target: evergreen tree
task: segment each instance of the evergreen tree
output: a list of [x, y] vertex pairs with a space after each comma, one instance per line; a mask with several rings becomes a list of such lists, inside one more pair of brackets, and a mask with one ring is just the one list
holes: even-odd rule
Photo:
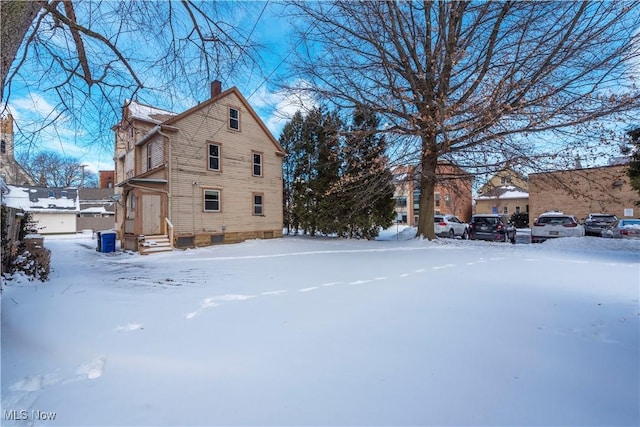
[[354, 113], [352, 125], [344, 149], [344, 165], [341, 181], [341, 188], [342, 200], [340, 204], [343, 224], [342, 234], [351, 237], [358, 237], [370, 239], [377, 237], [380, 227], [387, 227], [392, 224], [395, 203], [393, 198], [394, 188], [392, 182], [392, 175], [386, 162], [385, 151], [387, 147], [385, 138], [378, 133], [379, 119], [371, 112], [359, 106]]
[[318, 117], [321, 123], [315, 131], [317, 152], [316, 175], [312, 186], [315, 197], [315, 212], [318, 231], [325, 234], [333, 234], [337, 232], [341, 219], [339, 215], [340, 194], [333, 191], [340, 179], [340, 136], [342, 132], [343, 123], [337, 112], [326, 112], [321, 110]]
[[299, 178], [297, 174], [300, 170], [297, 166], [300, 162], [300, 156], [304, 154], [301, 150], [303, 142], [303, 130], [304, 119], [301, 112], [297, 111], [291, 120], [285, 126], [279, 140], [280, 144], [287, 153], [283, 163], [283, 211], [284, 225], [287, 230], [287, 235], [293, 231], [297, 233], [299, 225], [299, 220], [293, 208], [294, 204], [294, 184]]
[[[354, 116], [352, 125], [348, 133], [338, 113], [316, 108], [304, 116], [298, 112], [285, 127], [279, 142], [289, 153], [284, 166], [285, 224], [290, 224], [290, 229], [312, 235], [319, 233], [371, 239], [378, 235], [379, 227], [391, 226], [394, 210], [392, 175], [385, 162], [386, 141], [377, 133], [378, 119], [372, 114], [360, 108]], [[344, 141], [342, 134], [348, 134]]]

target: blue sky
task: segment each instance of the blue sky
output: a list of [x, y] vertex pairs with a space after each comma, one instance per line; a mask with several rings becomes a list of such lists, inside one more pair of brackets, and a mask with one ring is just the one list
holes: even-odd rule
[[[80, 127], [68, 114], [62, 114], [57, 106], [57, 100], [47, 84], [47, 76], [32, 76], [46, 83], [30, 84], [28, 72], [24, 78], [14, 80], [8, 111], [14, 116], [16, 133], [16, 152], [50, 150], [78, 158], [91, 172], [113, 169], [113, 134], [105, 135], [106, 131], [114, 122], [105, 124], [103, 115], [109, 112], [97, 112]], [[289, 34], [291, 27], [284, 14], [282, 4], [271, 1], [246, 2], [229, 20], [235, 22], [244, 34], [249, 34], [264, 47], [258, 51], [258, 60], [260, 67], [241, 74], [220, 76], [224, 89], [237, 86], [277, 139], [288, 117], [300, 108], [300, 99], [293, 97], [288, 98], [276, 89], [279, 76], [286, 71], [286, 59], [293, 48]], [[181, 101], [181, 105], [169, 105], [156, 94], [143, 90], [138, 93], [140, 101], [165, 109], [181, 112], [203, 100], [185, 96]], [[54, 126], [49, 126], [38, 132], [34, 132], [53, 117], [57, 118]], [[112, 107], [122, 105], [126, 99], [110, 99]], [[95, 141], [98, 125], [102, 131], [100, 141]], [[205, 99], [209, 90], [207, 86], [201, 90]], [[153, 75], [140, 77], [153, 79]]]
[[[34, 151], [51, 150], [78, 158], [91, 171], [113, 169], [113, 134], [109, 129], [117, 120], [115, 115], [100, 117], [101, 112], [83, 113], [89, 119], [80, 128], [68, 115], [60, 114], [51, 91], [45, 91], [48, 76], [35, 74], [29, 77], [28, 73], [14, 84], [9, 108], [16, 121], [16, 126], [23, 132], [16, 135], [16, 151], [20, 152], [28, 149]], [[232, 6], [242, 4], [242, 8], [234, 8], [227, 21], [240, 28], [242, 32], [265, 46], [257, 52], [256, 59], [261, 66], [245, 73], [236, 73], [217, 76], [223, 83], [223, 89], [236, 85], [257, 112], [276, 138], [289, 117], [299, 108], [301, 100], [308, 106], [314, 104], [311, 100], [293, 96], [288, 98], [278, 91], [277, 84], [282, 75], [286, 73], [286, 61], [296, 45], [290, 34], [292, 27], [282, 4], [275, 1], [252, 1], [254, 2], [228, 3]], [[180, 112], [208, 98], [209, 86], [200, 89], [201, 98], [185, 95], [176, 103], [170, 103], [157, 93], [143, 90], [138, 95], [140, 101], [165, 109]], [[32, 132], [52, 117], [56, 117], [56, 125], [47, 127], [41, 132]], [[132, 49], [138, 48], [141, 56], [151, 51], [152, 47], [144, 46], [145, 51], [136, 45], [135, 37], [129, 42]], [[118, 107], [124, 103], [126, 97], [122, 96], [111, 99], [112, 106]], [[146, 86], [152, 86], [153, 76], [143, 76]], [[96, 140], [96, 126], [103, 130], [100, 141]], [[175, 93], [178, 97], [185, 92], [176, 86]], [[34, 86], [29, 78], [38, 80]], [[101, 4], [93, 0], [92, 4]]]

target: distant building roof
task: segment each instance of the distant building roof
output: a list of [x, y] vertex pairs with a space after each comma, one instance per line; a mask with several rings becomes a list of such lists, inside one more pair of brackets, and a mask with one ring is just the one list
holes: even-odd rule
[[78, 196], [77, 188], [54, 188], [36, 187], [32, 186], [26, 187], [8, 185], [9, 193], [4, 195], [4, 201], [7, 206], [23, 210], [29, 212], [48, 212], [52, 213], [69, 212], [75, 212], [79, 211]]
[[483, 200], [506, 199], [520, 199], [529, 197], [529, 193], [525, 190], [519, 187], [511, 185], [506, 186], [501, 186], [493, 188], [489, 191], [476, 197], [476, 200]]

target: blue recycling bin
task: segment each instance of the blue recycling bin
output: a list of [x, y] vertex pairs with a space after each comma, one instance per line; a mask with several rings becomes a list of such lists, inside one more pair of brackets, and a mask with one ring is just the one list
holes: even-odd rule
[[116, 231], [103, 231], [99, 232], [98, 236], [100, 248], [100, 252], [106, 253], [115, 251], [116, 241]]

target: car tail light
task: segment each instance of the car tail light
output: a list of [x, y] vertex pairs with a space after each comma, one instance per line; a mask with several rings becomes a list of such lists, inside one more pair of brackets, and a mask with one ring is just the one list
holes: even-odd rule
[[498, 231], [502, 230], [503, 226], [502, 224], [498, 224], [497, 227], [497, 231]]
[[447, 223], [445, 222], [439, 222], [438, 225], [441, 226], [446, 227], [447, 225]]
[[630, 231], [626, 229], [620, 229], [620, 234], [623, 235], [629, 235], [630, 233]]
[[578, 224], [573, 222], [572, 223], [564, 224], [563, 223], [563, 227], [577, 227]]

